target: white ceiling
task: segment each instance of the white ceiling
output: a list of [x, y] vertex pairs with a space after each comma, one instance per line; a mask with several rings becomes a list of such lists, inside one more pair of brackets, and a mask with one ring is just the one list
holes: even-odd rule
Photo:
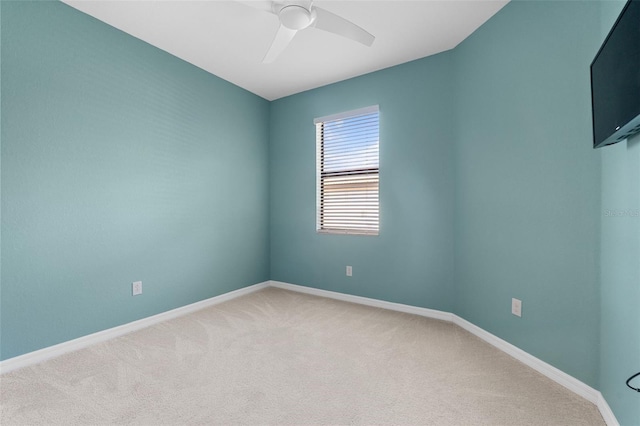
[[371, 47], [313, 28], [300, 31], [289, 46], [275, 62], [268, 64], [261, 63], [279, 25], [278, 17], [237, 1], [143, 0], [132, 1], [112, 0], [62, 0], [67, 4], [268, 100], [272, 100], [452, 49], [472, 33], [506, 4], [509, 0], [316, 0], [314, 4], [352, 21], [374, 35], [376, 39]]

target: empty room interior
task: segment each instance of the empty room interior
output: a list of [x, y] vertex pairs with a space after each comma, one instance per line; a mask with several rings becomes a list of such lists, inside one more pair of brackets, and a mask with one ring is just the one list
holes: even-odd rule
[[[640, 424], [640, 335], [640, 134], [595, 149], [591, 65], [621, 13], [639, 1], [299, 1], [295, 2], [187, 1], [4, 1], [0, 1], [1, 35], [0, 423], [8, 424]], [[332, 156], [363, 117], [371, 117], [375, 159], [365, 167], [341, 173], [336, 165], [359, 150], [355, 146]], [[368, 219], [342, 228], [333, 215], [345, 200], [338, 179], [376, 199], [366, 202]], [[343, 18], [356, 23], [365, 32], [337, 34]]]

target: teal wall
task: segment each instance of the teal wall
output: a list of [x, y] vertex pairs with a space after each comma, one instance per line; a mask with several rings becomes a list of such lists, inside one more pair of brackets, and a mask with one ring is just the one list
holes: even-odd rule
[[[1, 227], [2, 219], [2, 166], [1, 168], [2, 162], [1, 150], [2, 146], [2, 119], [1, 121], [2, 113], [2, 101], [1, 103], [2, 95], [2, 60], [1, 56], [2, 46], [2, 33], [1, 29], [2, 15], [2, 7], [0, 1], [0, 309], [2, 305], [2, 246], [2, 225]], [[0, 360], [2, 360], [1, 350], [2, 344], [2, 320], [1, 309], [0, 312]]]
[[[1, 29], [2, 100], [1, 147], [2, 242], [1, 359], [5, 359], [269, 279], [268, 248], [268, 216], [263, 213], [268, 202], [268, 102], [59, 2], [2, 2]], [[143, 295], [131, 297], [131, 282], [143, 280]]]
[[[640, 219], [632, 213], [640, 208], [640, 137], [596, 151], [592, 149], [588, 66], [622, 6], [622, 2], [512, 2], [452, 51], [282, 99], [270, 103], [60, 3], [2, 1], [0, 5], [1, 32], [0, 213], [0, 359], [5, 359], [269, 279], [453, 312], [602, 391], [622, 425], [640, 424], [639, 397], [624, 386], [624, 380], [637, 371], [640, 357]], [[315, 231], [315, 117], [375, 104], [381, 105], [381, 230], [379, 236], [318, 235]], [[510, 315], [510, 297], [523, 299], [523, 318]], [[144, 295], [131, 298], [131, 281], [144, 281]], [[345, 277], [345, 265], [353, 265], [353, 277]], [[632, 212], [613, 216], [608, 211]]]
[[[602, 157], [602, 179], [601, 244], [600, 258], [601, 268], [601, 354], [599, 388], [622, 425], [640, 425], [640, 395], [627, 388], [624, 383], [631, 375], [640, 371], [640, 191], [640, 135], [629, 140], [600, 150]], [[601, 2], [601, 28], [600, 37], [603, 41], [626, 2]], [[635, 387], [640, 384], [640, 380], [634, 379]]]
[[[272, 102], [271, 120], [271, 279], [454, 312], [595, 387], [598, 373], [599, 311], [598, 255], [600, 155], [590, 147], [590, 100], [588, 67], [600, 40], [591, 27], [598, 22], [598, 3], [520, 2], [507, 6], [453, 51]], [[381, 105], [381, 229], [379, 237], [321, 235], [315, 233], [315, 162], [313, 117], [377, 103]], [[523, 318], [510, 315], [511, 297], [523, 299]], [[346, 264], [354, 265], [354, 278], [343, 276]]]
[[[592, 386], [597, 386], [599, 343], [599, 272], [600, 152], [592, 149], [589, 66], [601, 42], [597, 32], [599, 7], [597, 2], [526, 2], [510, 3], [455, 50], [456, 68], [456, 313], [464, 318]], [[511, 297], [523, 300], [522, 319], [510, 313]]]
[[[622, 425], [640, 425], [640, 394], [633, 392], [624, 385], [626, 379], [640, 371], [640, 282], [640, 186], [640, 135], [633, 139], [602, 149], [602, 193], [601, 300], [602, 306], [601, 329], [601, 345], [600, 390]], [[634, 385], [638, 386], [640, 380], [634, 379]]]
[[[602, 380], [605, 396], [612, 395], [614, 410], [624, 424], [638, 424], [636, 395], [624, 389], [623, 374], [630, 376], [638, 357], [638, 285], [638, 218], [627, 218], [616, 231], [605, 222], [601, 231], [603, 205], [611, 196], [619, 199], [615, 205], [638, 206], [638, 147], [631, 142], [617, 160], [607, 159], [608, 151], [621, 147], [592, 150], [589, 66], [604, 37], [600, 30], [605, 8], [619, 10], [619, 3], [513, 1], [453, 51], [275, 101], [271, 107], [271, 279], [453, 312], [596, 388]], [[381, 229], [379, 237], [320, 235], [315, 232], [315, 162], [313, 117], [380, 103], [381, 115]], [[511, 297], [523, 300], [523, 318], [510, 315]], [[606, 254], [616, 237], [635, 244], [633, 251], [624, 246]], [[615, 186], [620, 176], [610, 176], [609, 165], [629, 182], [622, 189]], [[344, 277], [344, 265], [354, 265], [354, 277]], [[617, 270], [622, 250], [627, 269]], [[624, 367], [614, 364], [620, 358], [629, 360]], [[620, 275], [610, 283], [607, 274]], [[604, 381], [614, 389], [608, 393]]]
[[[275, 101], [271, 105], [270, 165], [271, 199], [271, 279], [334, 291], [449, 311], [452, 307], [453, 282], [453, 148], [451, 131], [452, 115], [451, 84], [451, 54], [445, 53]], [[376, 104], [380, 106], [380, 235], [376, 236], [329, 235], [316, 233], [316, 158], [314, 118]], [[346, 277], [345, 265], [353, 266], [353, 277]]]

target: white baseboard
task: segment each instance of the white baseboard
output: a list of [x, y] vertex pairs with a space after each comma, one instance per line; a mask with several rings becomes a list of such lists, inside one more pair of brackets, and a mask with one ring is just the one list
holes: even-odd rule
[[581, 381], [500, 338], [456, 315], [453, 315], [453, 322], [457, 325], [530, 367], [571, 391], [592, 403], [596, 406], [608, 426], [619, 426], [618, 422], [601, 392], [587, 385]]
[[11, 371], [36, 364], [74, 351], [148, 327], [155, 324], [181, 316], [254, 292], [267, 287], [270, 282], [264, 282], [243, 288], [158, 314], [115, 327], [98, 332], [12, 358], [0, 362], [0, 375]]
[[601, 393], [577, 379], [496, 336], [452, 313], [372, 299], [286, 283], [275, 281], [269, 281], [270, 286], [359, 304], [408, 313], [451, 322], [459, 326], [549, 378], [597, 406], [603, 418], [608, 426], [619, 426], [618, 421]]
[[453, 318], [453, 314], [447, 312], [419, 307], [390, 302], [369, 298], [313, 288], [276, 281], [269, 281], [270, 286], [293, 291], [349, 302], [375, 307], [413, 314], [440, 320], [452, 322]]
[[619, 423], [616, 418], [613, 412], [602, 394], [598, 391], [598, 400], [596, 405], [605, 422], [609, 426], [619, 426]]
[[149, 317], [72, 340], [2, 361], [0, 361], [0, 374], [39, 363], [55, 357], [87, 347], [168, 320], [194, 312], [265, 288], [269, 286], [313, 295], [385, 309], [402, 312], [454, 323], [544, 375], [596, 405], [608, 426], [619, 426], [617, 419], [601, 393], [571, 376], [456, 315], [448, 312], [390, 302], [276, 281], [266, 281]]
[[453, 322], [457, 325], [511, 356], [516, 359], [558, 383], [594, 404], [597, 404], [599, 392], [577, 379], [541, 360], [533, 356], [521, 349], [494, 335], [456, 315]]

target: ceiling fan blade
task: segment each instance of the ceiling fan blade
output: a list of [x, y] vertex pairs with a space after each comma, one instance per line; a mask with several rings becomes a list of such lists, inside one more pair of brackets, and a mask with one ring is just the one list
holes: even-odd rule
[[319, 29], [345, 37], [361, 43], [367, 46], [371, 46], [376, 37], [352, 22], [348, 20], [319, 7], [314, 7], [316, 18], [313, 25]]
[[274, 61], [285, 49], [289, 44], [295, 35], [298, 30], [293, 30], [280, 25], [280, 26], [270, 47], [268, 51], [262, 61], [264, 63], [270, 63]]

